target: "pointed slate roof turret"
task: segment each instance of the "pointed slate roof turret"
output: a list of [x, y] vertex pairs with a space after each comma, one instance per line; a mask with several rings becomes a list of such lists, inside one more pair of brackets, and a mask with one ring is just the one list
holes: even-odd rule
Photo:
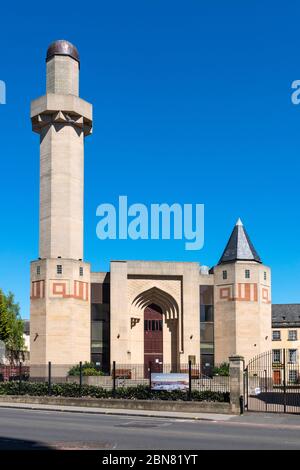
[[232, 232], [228, 242], [224, 251], [218, 263], [219, 264], [241, 260], [242, 261], [255, 261], [262, 264], [260, 257], [256, 251], [245, 229], [240, 218], [239, 218]]

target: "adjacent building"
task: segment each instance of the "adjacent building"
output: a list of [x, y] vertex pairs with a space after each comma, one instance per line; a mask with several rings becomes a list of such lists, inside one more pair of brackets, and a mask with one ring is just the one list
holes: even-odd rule
[[272, 359], [273, 373], [273, 379], [275, 384], [279, 384], [283, 382], [284, 369], [287, 376], [286, 379], [289, 383], [296, 383], [299, 379], [299, 362], [300, 340], [300, 304], [272, 304], [272, 345], [273, 355]]

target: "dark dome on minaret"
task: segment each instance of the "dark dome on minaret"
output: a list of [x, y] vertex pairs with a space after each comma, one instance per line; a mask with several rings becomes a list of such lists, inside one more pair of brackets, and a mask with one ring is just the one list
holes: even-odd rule
[[79, 54], [77, 48], [67, 40], [58, 40], [52, 43], [51, 43], [47, 51], [47, 54], [46, 61], [48, 61], [53, 57], [56, 55], [63, 55], [71, 57], [75, 60], [79, 62], [80, 62]]

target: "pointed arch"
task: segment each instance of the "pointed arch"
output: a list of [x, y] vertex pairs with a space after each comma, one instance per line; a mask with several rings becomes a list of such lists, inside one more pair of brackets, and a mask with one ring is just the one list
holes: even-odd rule
[[136, 296], [132, 303], [132, 304], [137, 306], [143, 309], [152, 304], [157, 304], [161, 308], [163, 313], [168, 320], [175, 319], [179, 319], [179, 309], [178, 304], [172, 295], [156, 287], [151, 288], [142, 292]]

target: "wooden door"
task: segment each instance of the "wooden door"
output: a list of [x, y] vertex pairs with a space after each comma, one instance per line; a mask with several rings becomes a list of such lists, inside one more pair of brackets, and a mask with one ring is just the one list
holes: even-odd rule
[[281, 375], [280, 370], [274, 370], [273, 373], [273, 382], [275, 385], [279, 385], [281, 382]]
[[144, 309], [144, 355], [145, 377], [149, 376], [148, 368], [151, 361], [151, 368], [152, 372], [163, 372], [163, 318], [161, 309], [157, 305], [152, 304]]

